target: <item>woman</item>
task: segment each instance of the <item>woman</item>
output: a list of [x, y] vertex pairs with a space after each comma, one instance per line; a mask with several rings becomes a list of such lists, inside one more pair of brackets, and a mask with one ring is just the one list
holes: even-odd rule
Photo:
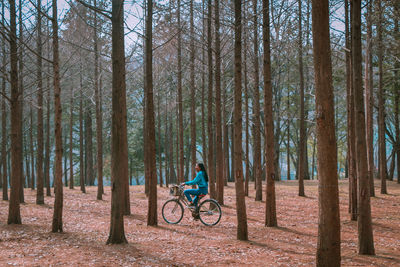
[[[198, 189], [188, 189], [184, 191], [184, 193], [187, 198], [189, 202], [191, 207], [193, 207], [197, 206], [198, 198], [199, 195], [204, 195], [208, 194], [208, 176], [203, 163], [200, 163], [196, 164], [195, 169], [197, 173], [196, 177], [192, 180], [184, 183], [182, 184], [189, 185], [198, 185]], [[193, 200], [192, 199], [191, 195], [195, 196]]]

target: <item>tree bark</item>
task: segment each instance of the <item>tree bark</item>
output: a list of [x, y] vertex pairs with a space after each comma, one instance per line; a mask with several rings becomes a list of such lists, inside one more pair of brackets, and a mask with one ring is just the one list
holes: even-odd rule
[[378, 8], [378, 53], [379, 82], [378, 91], [378, 115], [379, 137], [379, 162], [380, 166], [379, 171], [380, 171], [381, 187], [381, 194], [387, 194], [387, 188], [386, 184], [387, 174], [386, 144], [385, 133], [385, 90], [383, 86], [383, 55], [382, 32], [382, 22], [383, 24], [382, 15], [382, 7], [381, 0], [377, 0]]
[[[19, 44], [17, 49], [19, 53], [18, 58], [19, 67], [18, 68], [18, 80], [20, 104], [20, 108], [21, 120], [20, 119], [21, 129], [22, 133], [19, 140], [21, 142], [21, 146], [24, 147], [24, 140], [23, 136], [24, 130], [24, 96], [23, 71], [23, 65], [24, 67], [23, 60], [24, 62], [23, 55], [23, 35], [22, 10], [22, 0], [19, 0]], [[22, 171], [21, 180], [19, 190], [19, 195], [20, 203], [24, 203], [24, 197], [25, 177]], [[23, 162], [21, 159], [20, 164], [20, 169], [23, 170]], [[21, 153], [23, 154], [23, 149]]]
[[259, 48], [258, 39], [258, 27], [257, 4], [257, 0], [253, 0], [253, 15], [254, 13], [253, 28], [254, 34], [253, 41], [254, 59], [253, 57], [254, 71], [254, 80], [253, 103], [253, 139], [254, 137], [253, 145], [254, 143], [253, 151], [254, 155], [253, 160], [253, 174], [255, 178], [256, 186], [255, 201], [262, 201], [262, 189], [261, 166], [261, 147], [260, 124], [260, 96], [259, 92], [260, 88], [259, 75], [259, 56], [258, 52]]
[[275, 187], [275, 175], [276, 170], [274, 164], [274, 143], [275, 145], [274, 136], [274, 130], [272, 100], [271, 70], [270, 38], [270, 31], [269, 27], [270, 23], [269, 10], [269, 0], [263, 0], [262, 12], [263, 14], [263, 47], [264, 51], [263, 62], [264, 88], [264, 102], [265, 142], [265, 151], [266, 173], [266, 181], [267, 185], [266, 190], [266, 204], [265, 225], [269, 227], [277, 226]]
[[80, 148], [80, 188], [82, 192], [82, 193], [86, 193], [85, 182], [85, 176], [84, 155], [84, 139], [83, 118], [83, 91], [82, 70], [82, 62], [80, 62], [80, 70], [79, 74], [80, 78], [80, 96], [79, 117], [79, 128], [80, 142], [79, 140]]
[[[7, 158], [7, 151], [6, 147], [7, 143], [7, 133], [6, 129], [7, 115], [6, 110], [5, 99], [6, 98], [2, 97], [1, 106], [2, 104], [2, 138], [1, 149], [2, 163], [1, 161], [2, 169], [2, 200], [8, 200], [8, 181]], [[2, 73], [6, 73], [6, 46], [5, 39], [3, 36], [2, 41]], [[5, 5], [4, 0], [2, 0], [2, 25], [5, 25]], [[2, 94], [6, 96], [6, 79], [3, 75], [2, 82]]]
[[33, 115], [33, 110], [31, 105], [30, 110], [30, 126], [29, 130], [30, 148], [30, 155], [31, 173], [31, 180], [30, 186], [33, 191], [35, 188], [35, 165], [34, 150], [33, 131], [34, 126]]
[[340, 266], [341, 255], [340, 252], [340, 225], [339, 202], [337, 168], [337, 157], [334, 116], [334, 99], [332, 81], [332, 69], [330, 53], [329, 6], [329, 0], [312, 0], [312, 21], [314, 64], [315, 74], [316, 98], [317, 143], [318, 159], [319, 191], [318, 197], [319, 203], [318, 240], [316, 258], [316, 266]]
[[[95, 104], [96, 106], [96, 131], [97, 147], [96, 151], [97, 151], [96, 157], [97, 165], [97, 176], [98, 182], [97, 199], [102, 201], [102, 196], [104, 192], [103, 185], [103, 136], [102, 132], [103, 126], [102, 117], [101, 88], [99, 80], [100, 79], [99, 74], [99, 50], [101, 50], [101, 47], [99, 48], [97, 28], [98, 27], [97, 18], [97, 12], [94, 12], [94, 33], [93, 35], [95, 64], [94, 77]], [[97, 1], [95, 0], [93, 3], [96, 8], [97, 6]]]
[[213, 76], [212, 47], [212, 35], [211, 31], [212, 21], [212, 1], [208, 0], [207, 3], [208, 12], [207, 23], [207, 38], [208, 60], [208, 94], [207, 117], [208, 143], [208, 157], [207, 155], [208, 162], [207, 166], [209, 179], [210, 197], [215, 199], [216, 197], [215, 181], [214, 172], [214, 143], [213, 120]]
[[241, 63], [242, 65], [241, 56], [241, 30], [242, 32], [241, 17], [242, 9], [240, 0], [234, 0], [234, 12], [235, 16], [234, 25], [235, 36], [234, 43], [234, 116], [234, 134], [235, 152], [234, 157], [235, 167], [234, 172], [236, 197], [237, 227], [237, 240], [248, 240], [247, 219], [244, 190], [243, 178], [242, 155], [242, 84]]
[[[47, 111], [46, 120], [46, 135], [45, 156], [45, 174], [46, 192], [46, 196], [51, 196], [50, 183], [50, 106], [51, 100], [50, 91], [50, 64], [47, 64], [46, 88], [47, 92], [47, 108], [46, 113]], [[47, 57], [50, 58], [50, 46], [48, 43], [47, 48]], [[48, 33], [49, 27], [48, 22], [47, 20], [46, 30], [47, 28], [46, 32]]]
[[[244, 176], [245, 182], [245, 196], [249, 196], [249, 184], [250, 172], [249, 149], [249, 107], [248, 84], [247, 76], [248, 72], [247, 67], [247, 24], [246, 12], [247, 8], [247, 4], [245, 1], [244, 5], [243, 16], [243, 24], [242, 22], [244, 35], [243, 42], [243, 56], [244, 78], [244, 88], [245, 110], [245, 118], [246, 122], [245, 127], [245, 178]], [[225, 153], [228, 155], [229, 151]]]
[[298, 3], [299, 13], [298, 17], [299, 21], [299, 29], [298, 50], [299, 68], [300, 82], [299, 86], [300, 96], [300, 131], [299, 154], [299, 159], [298, 163], [299, 169], [299, 173], [298, 177], [299, 181], [299, 196], [305, 196], [304, 187], [304, 179], [306, 168], [306, 145], [307, 147], [306, 140], [305, 118], [304, 83], [303, 61], [302, 26], [302, 11], [301, 0], [299, 0]]
[[194, 44], [195, 40], [194, 29], [193, 0], [191, 0], [190, 3], [190, 78], [191, 96], [190, 94], [191, 100], [190, 122], [191, 130], [191, 150], [190, 148], [191, 154], [191, 176], [192, 178], [196, 176], [195, 170], [196, 160], [196, 103], [195, 72], [195, 46]]
[[22, 118], [21, 107], [21, 93], [18, 87], [18, 69], [17, 62], [18, 64], [16, 29], [16, 14], [15, 1], [11, 0], [9, 1], [10, 11], [10, 32], [9, 36], [10, 42], [10, 54], [11, 58], [10, 62], [11, 68], [11, 139], [11, 169], [10, 180], [11, 188], [10, 195], [8, 219], [7, 224], [21, 224], [20, 205], [20, 189], [23, 176], [21, 165], [22, 165], [22, 144], [20, 141], [22, 138], [22, 126], [21, 122]]
[[203, 1], [202, 8], [202, 23], [203, 29], [201, 37], [202, 47], [202, 72], [201, 93], [201, 107], [202, 129], [202, 154], [203, 162], [206, 166], [207, 164], [207, 151], [206, 132], [206, 128], [205, 124], [206, 120], [205, 111], [205, 48], [204, 48], [206, 41], [205, 43], [206, 28], [205, 9], [205, 5], [206, 5], [205, 1]]
[[[155, 226], [158, 224], [157, 219], [157, 183], [156, 160], [156, 155], [155, 146], [156, 142], [155, 137], [155, 126], [154, 113], [153, 94], [152, 61], [152, 27], [153, 5], [153, 0], [147, 0], [146, 32], [145, 37], [145, 86], [147, 103], [146, 104], [146, 115], [147, 141], [148, 157], [150, 166], [149, 177], [145, 177], [149, 182], [148, 210], [147, 225], [151, 226]], [[183, 169], [183, 164], [181, 165], [181, 176]], [[181, 159], [183, 163], [183, 155], [181, 155]], [[182, 107], [180, 102], [180, 111]], [[179, 152], [183, 153], [183, 146], [182, 150]], [[179, 127], [183, 127], [182, 123]], [[178, 6], [180, 1], [178, 0]], [[179, 116], [182, 116], [181, 112]], [[180, 129], [183, 132], [183, 128]], [[183, 139], [180, 140], [182, 143]], [[178, 19], [179, 21], [179, 14]]]
[[366, 114], [367, 117], [366, 122], [367, 132], [366, 130], [367, 150], [368, 168], [370, 187], [370, 196], [373, 197], [375, 196], [374, 183], [374, 162], [373, 139], [374, 135], [373, 122], [373, 105], [374, 101], [373, 88], [373, 77], [372, 54], [372, 4], [373, 0], [368, 2], [367, 13], [367, 43], [365, 61], [365, 81], [366, 109], [367, 107]]
[[44, 192], [43, 183], [44, 179], [43, 166], [43, 92], [42, 69], [42, 42], [41, 38], [42, 32], [41, 7], [41, 0], [37, 0], [37, 55], [37, 71], [38, 93], [38, 101], [37, 122], [37, 181], [37, 185], [36, 204], [44, 204]]
[[61, 123], [62, 119], [61, 96], [60, 80], [59, 67], [59, 58], [58, 31], [57, 4], [57, 0], [52, 0], [53, 17], [52, 18], [53, 40], [53, 75], [54, 96], [55, 122], [55, 175], [54, 179], [55, 195], [54, 210], [53, 214], [52, 227], [52, 232], [63, 232], [62, 223], [63, 202], [62, 167], [62, 156], [63, 152], [62, 143], [62, 130]]
[[362, 84], [362, 68], [361, 29], [361, 0], [353, 0], [352, 4], [352, 75], [352, 82], [354, 90], [355, 118], [356, 153], [357, 167], [357, 176], [359, 181], [358, 186], [358, 250], [359, 254], [370, 255], [374, 255], [374, 249], [372, 225], [371, 214], [370, 196], [368, 170], [365, 131], [365, 123], [364, 100]]
[[126, 181], [128, 181], [128, 161], [126, 107], [126, 94], [124, 42], [124, 17], [123, 0], [114, 0], [112, 3], [112, 109], [111, 150], [111, 188], [112, 192], [111, 201], [111, 216], [110, 231], [107, 244], [127, 243], [124, 231], [124, 224], [123, 215], [126, 208], [124, 201], [126, 197], [125, 194]]
[[222, 142], [222, 131], [221, 108], [221, 58], [220, 35], [220, 12], [219, 1], [215, 1], [215, 92], [216, 90], [215, 105], [216, 108], [215, 112], [216, 122], [215, 121], [216, 131], [216, 140], [215, 144], [216, 154], [216, 172], [217, 200], [220, 205], [224, 205], [224, 178], [223, 174], [224, 166], [224, 162]]
[[178, 34], [178, 46], [177, 50], [178, 70], [178, 112], [179, 129], [178, 133], [179, 141], [178, 145], [179, 147], [179, 168], [178, 179], [180, 183], [184, 181], [184, 155], [183, 132], [183, 110], [182, 87], [182, 62], [181, 47], [182, 39], [181, 34], [182, 30], [180, 10], [181, 10], [181, 1], [179, 0], [177, 2], [178, 8], [177, 12]]
[[86, 166], [87, 182], [90, 186], [94, 186], [94, 170], [93, 165], [94, 167], [93, 160], [93, 142], [92, 119], [92, 115], [91, 104], [88, 100], [87, 102], [86, 109], [85, 127], [86, 143], [86, 154], [87, 162]]
[[70, 120], [69, 139], [69, 164], [70, 173], [69, 180], [69, 188], [72, 189], [74, 188], [74, 181], [73, 176], [74, 178], [73, 163], [73, 96], [74, 98], [73, 92], [73, 88], [71, 85], [70, 100]]

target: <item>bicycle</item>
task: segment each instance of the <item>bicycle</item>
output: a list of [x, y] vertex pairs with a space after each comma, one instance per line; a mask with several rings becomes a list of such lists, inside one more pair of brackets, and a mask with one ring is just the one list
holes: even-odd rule
[[[184, 185], [174, 185], [170, 187], [170, 195], [174, 196], [174, 198], [167, 200], [164, 204], [162, 208], [162, 215], [164, 220], [169, 224], [178, 224], [182, 220], [184, 212], [184, 206], [192, 212], [192, 216], [196, 219], [200, 219], [203, 224], [207, 226], [214, 226], [220, 221], [222, 214], [221, 208], [219, 204], [216, 200], [210, 198], [205, 200], [201, 202], [195, 207], [191, 207], [184, 194]], [[198, 198], [199, 198], [198, 202], [206, 195], [199, 195]]]

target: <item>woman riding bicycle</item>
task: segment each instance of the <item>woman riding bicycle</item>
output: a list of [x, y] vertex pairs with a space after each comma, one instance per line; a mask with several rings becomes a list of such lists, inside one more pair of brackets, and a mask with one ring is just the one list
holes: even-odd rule
[[[195, 169], [197, 173], [196, 177], [192, 180], [184, 183], [182, 184], [189, 185], [198, 185], [198, 189], [188, 189], [184, 191], [184, 193], [190, 203], [191, 208], [192, 207], [196, 207], [198, 202], [199, 196], [200, 195], [204, 195], [208, 194], [208, 176], [203, 163], [200, 163], [196, 164]], [[193, 200], [192, 199], [191, 195], [195, 196]]]

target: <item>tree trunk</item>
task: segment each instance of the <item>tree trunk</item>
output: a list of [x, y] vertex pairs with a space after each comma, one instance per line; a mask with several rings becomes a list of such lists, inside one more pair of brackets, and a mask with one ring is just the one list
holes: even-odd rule
[[[228, 184], [228, 180], [230, 180], [230, 175], [229, 146], [229, 129], [227, 121], [226, 106], [227, 106], [226, 101], [227, 96], [226, 93], [227, 93], [226, 86], [225, 87], [223, 82], [222, 93], [222, 108], [223, 128], [223, 134], [224, 162], [224, 183], [226, 187]], [[222, 80], [225, 81], [225, 79]]]
[[253, 150], [254, 155], [253, 160], [253, 174], [255, 178], [256, 188], [255, 201], [262, 201], [262, 190], [261, 167], [261, 148], [260, 125], [260, 99], [259, 92], [260, 88], [259, 83], [259, 73], [258, 52], [259, 48], [258, 41], [258, 29], [257, 6], [257, 0], [253, 0], [253, 11], [254, 17], [253, 24], [254, 38], [253, 36], [254, 68], [254, 80], [253, 103], [253, 139], [254, 137], [253, 145], [254, 143]]
[[[99, 80], [100, 79], [99, 74], [99, 50], [101, 50], [101, 47], [99, 48], [97, 28], [98, 27], [97, 20], [97, 14], [95, 11], [93, 15], [94, 17], [94, 36], [93, 34], [94, 48], [95, 65], [94, 76], [94, 84], [96, 111], [96, 131], [97, 147], [96, 151], [97, 151], [96, 157], [97, 165], [97, 176], [98, 182], [97, 199], [102, 201], [102, 196], [104, 192], [103, 185], [103, 138], [102, 131], [103, 127], [102, 118], [101, 88]], [[96, 8], [97, 6], [97, 1], [95, 0], [93, 3]]]
[[179, 162], [178, 160], [179, 168], [178, 179], [180, 183], [184, 181], [184, 156], [183, 133], [183, 110], [182, 87], [182, 61], [181, 50], [182, 44], [181, 46], [182, 39], [181, 34], [182, 30], [180, 10], [181, 10], [181, 1], [179, 0], [177, 1], [178, 9], [177, 13], [178, 33], [178, 46], [177, 50], [178, 70], [178, 120], [179, 124], [178, 131], [179, 144], [178, 142], [179, 150]]
[[[19, 52], [18, 59], [19, 66], [18, 73], [19, 71], [18, 78], [19, 94], [20, 103], [19, 107], [20, 107], [21, 120], [20, 121], [22, 134], [20, 136], [21, 148], [25, 147], [24, 146], [24, 140], [23, 136], [24, 130], [24, 95], [23, 72], [23, 66], [24, 68], [23, 59], [23, 34], [22, 11], [22, 0], [19, 0], [19, 43], [20, 41], [18, 52]], [[19, 199], [20, 203], [24, 203], [24, 197], [25, 177], [22, 171], [21, 180], [19, 190]], [[21, 159], [20, 164], [20, 169], [23, 170], [23, 162]], [[23, 150], [21, 151], [22, 155], [23, 155]], [[27, 155], [29, 155], [27, 151]]]
[[74, 98], [73, 92], [73, 88], [71, 85], [70, 100], [70, 120], [69, 139], [69, 164], [70, 173], [69, 182], [69, 188], [72, 189], [74, 188], [74, 183], [73, 176], [74, 178], [73, 165], [73, 121], [73, 96]]
[[363, 93], [362, 82], [362, 70], [361, 29], [361, 0], [353, 0], [352, 5], [352, 74], [352, 78], [354, 91], [355, 117], [356, 152], [357, 168], [357, 176], [359, 180], [358, 187], [359, 192], [358, 195], [358, 250], [359, 254], [370, 255], [374, 255], [374, 248], [372, 227], [369, 183], [365, 131], [365, 118]]
[[216, 90], [215, 105], [216, 109], [215, 111], [216, 123], [215, 121], [216, 131], [216, 140], [215, 144], [216, 154], [216, 172], [217, 200], [219, 204], [224, 205], [224, 178], [223, 174], [224, 166], [224, 160], [222, 142], [222, 131], [221, 108], [221, 59], [220, 36], [220, 14], [219, 1], [215, 1], [215, 65], [215, 92]]
[[8, 220], [8, 224], [21, 224], [20, 207], [20, 189], [23, 176], [21, 165], [22, 165], [22, 144], [20, 141], [22, 138], [22, 126], [21, 122], [22, 118], [21, 107], [21, 97], [18, 85], [18, 69], [17, 62], [18, 64], [16, 29], [16, 14], [15, 1], [11, 0], [9, 1], [10, 9], [10, 32], [9, 36], [10, 42], [10, 54], [11, 58], [10, 62], [11, 66], [11, 130], [11, 164], [12, 166], [10, 178], [11, 189], [10, 194]]
[[157, 98], [158, 98], [157, 103], [157, 115], [158, 133], [158, 149], [159, 167], [159, 181], [160, 187], [163, 187], [163, 182], [162, 163], [162, 149], [161, 130], [161, 118], [160, 111], [161, 99], [160, 94], [158, 91]]
[[387, 194], [387, 188], [386, 184], [387, 174], [386, 144], [385, 133], [385, 90], [383, 86], [383, 55], [382, 32], [382, 22], [383, 24], [382, 15], [382, 7], [381, 0], [377, 0], [378, 8], [378, 17], [379, 15], [378, 24], [378, 61], [379, 75], [378, 98], [378, 112], [379, 140], [379, 161], [380, 165], [379, 172], [380, 170], [381, 188], [381, 194]]
[[80, 142], [79, 140], [80, 148], [80, 188], [83, 193], [86, 193], [85, 182], [85, 176], [84, 155], [84, 139], [83, 118], [83, 91], [82, 70], [82, 62], [80, 62], [80, 70], [79, 74], [80, 78], [80, 97], [79, 118], [79, 126]]
[[95, 185], [94, 184], [94, 178], [93, 157], [93, 144], [92, 139], [93, 141], [92, 122], [92, 117], [91, 104], [88, 100], [86, 107], [85, 131], [86, 137], [86, 144], [87, 151], [86, 149], [87, 159], [86, 169], [87, 179], [87, 183], [91, 186]]
[[32, 105], [30, 108], [30, 126], [29, 130], [30, 146], [30, 155], [31, 173], [31, 181], [30, 186], [33, 191], [35, 188], [35, 164], [34, 152], [33, 129], [34, 125], [33, 118], [33, 114]]
[[[245, 110], [245, 118], [246, 122], [245, 127], [245, 190], [245, 196], [249, 196], [249, 184], [250, 173], [249, 150], [249, 124], [250, 126], [249, 119], [249, 105], [248, 86], [247, 73], [248, 75], [247, 66], [247, 37], [248, 39], [247, 32], [247, 19], [246, 17], [247, 3], [244, 3], [243, 20], [243, 30], [244, 34], [243, 47], [243, 61], [242, 63], [244, 67], [244, 88]], [[228, 155], [229, 151], [225, 153]]]
[[266, 173], [266, 181], [267, 185], [266, 190], [266, 204], [265, 225], [269, 227], [277, 226], [275, 187], [275, 172], [276, 172], [274, 164], [274, 130], [272, 100], [271, 70], [270, 38], [270, 31], [269, 27], [270, 23], [269, 12], [269, 0], [263, 0], [262, 10], [263, 16], [263, 47], [264, 51], [263, 62], [264, 88], [264, 102], [265, 140], [265, 151]]
[[213, 120], [213, 76], [212, 47], [212, 35], [211, 31], [212, 17], [212, 1], [208, 0], [207, 4], [208, 8], [207, 27], [207, 38], [208, 60], [208, 105], [207, 109], [208, 117], [207, 121], [208, 139], [208, 164], [207, 164], [209, 179], [210, 197], [215, 199], [216, 197], [215, 181], [214, 172], [214, 143]]
[[190, 78], [191, 96], [190, 94], [191, 102], [190, 120], [191, 132], [191, 149], [190, 147], [191, 154], [190, 159], [191, 157], [191, 176], [192, 178], [196, 176], [195, 170], [196, 160], [196, 102], [196, 96], [195, 91], [196, 93], [195, 82], [195, 46], [194, 44], [195, 40], [194, 29], [193, 0], [191, 0], [190, 3]]
[[318, 202], [319, 206], [318, 241], [316, 257], [316, 266], [340, 266], [341, 255], [340, 248], [340, 223], [337, 166], [337, 159], [335, 129], [334, 116], [334, 99], [332, 81], [332, 68], [330, 55], [329, 16], [329, 0], [312, 0], [312, 25], [313, 41], [314, 63], [314, 69], [319, 71], [315, 72], [316, 102], [317, 139], [319, 186]]
[[[153, 0], [147, 0], [147, 8], [145, 41], [145, 81], [146, 105], [146, 116], [147, 140], [148, 142], [146, 148], [148, 151], [148, 163], [150, 166], [149, 177], [145, 177], [149, 182], [148, 210], [147, 225], [151, 226], [155, 226], [158, 224], [157, 219], [157, 183], [156, 160], [156, 155], [155, 146], [156, 142], [155, 137], [155, 124], [154, 115], [153, 94], [152, 61], [152, 27], [153, 5]], [[182, 176], [183, 166], [181, 163], [181, 174]], [[183, 104], [180, 101], [180, 112]], [[183, 163], [183, 154], [182, 153], [181, 157], [182, 163]], [[184, 125], [180, 123], [180, 128]], [[181, 145], [183, 145], [183, 139], [181, 141]], [[180, 152], [183, 153], [183, 147], [182, 148]], [[181, 1], [178, 0], [178, 6]], [[183, 132], [183, 128], [179, 129]], [[181, 112], [179, 116], [182, 116]], [[178, 19], [179, 21], [179, 14]]]
[[235, 152], [234, 157], [235, 167], [234, 172], [236, 196], [237, 228], [237, 240], [248, 240], [247, 219], [243, 179], [242, 154], [242, 84], [241, 63], [242, 65], [241, 56], [241, 40], [242, 42], [241, 33], [242, 29], [241, 20], [241, 15], [242, 9], [240, 0], [234, 0], [234, 7], [235, 16], [234, 25], [235, 36], [234, 45], [234, 120], [234, 134]]
[[205, 113], [205, 47], [204, 49], [205, 41], [206, 29], [205, 8], [205, 2], [204, 0], [202, 7], [202, 19], [203, 31], [201, 36], [202, 48], [202, 72], [201, 93], [201, 108], [202, 130], [202, 154], [203, 162], [206, 166], [207, 164], [207, 153], [206, 132], [206, 128], [205, 124], [206, 120]]
[[43, 168], [43, 94], [42, 71], [42, 42], [41, 37], [42, 33], [41, 15], [41, 0], [37, 0], [37, 55], [37, 71], [38, 93], [38, 101], [37, 122], [37, 183], [37, 187], [36, 204], [44, 204], [43, 175], [44, 177]]
[[[397, 183], [400, 183], [400, 137], [399, 120], [400, 88], [399, 71], [400, 65], [399, 61], [396, 61], [395, 65], [395, 69], [397, 69], [395, 72], [395, 77], [397, 77], [397, 81], [395, 84], [395, 129], [396, 133], [397, 153]], [[395, 23], [394, 21], [395, 27], [394, 32], [398, 34], [396, 39], [398, 43], [400, 40], [399, 22], [398, 17], [395, 17]], [[400, 5], [397, 1], [395, 5], [395, 10], [400, 11]], [[399, 52], [396, 56], [400, 57]], [[371, 78], [372, 76], [372, 70], [371, 72]], [[372, 63], [371, 65], [370, 63], [371, 67], [372, 69]], [[373, 12], [369, 13], [370, 14]], [[370, 19], [371, 21], [371, 16]]]
[[[291, 172], [290, 163], [290, 121], [289, 116], [288, 114], [287, 123], [287, 181], [291, 180], [291, 175], [290, 170]], [[287, 108], [289, 112], [290, 104], [290, 91], [288, 87], [287, 96]], [[314, 167], [313, 165], [312, 167]]]
[[304, 179], [306, 168], [305, 169], [306, 161], [306, 132], [305, 125], [304, 90], [304, 82], [303, 63], [303, 59], [302, 28], [302, 11], [301, 0], [298, 1], [299, 14], [298, 19], [299, 17], [299, 29], [298, 50], [299, 66], [300, 84], [299, 88], [300, 94], [300, 131], [299, 154], [299, 158], [298, 162], [299, 169], [299, 173], [298, 177], [299, 181], [299, 196], [305, 196], [304, 187]]
[[349, 176], [349, 211], [351, 220], [356, 221], [357, 219], [357, 175], [356, 170], [355, 131], [355, 120], [354, 93], [354, 89], [352, 81], [352, 63], [351, 59], [352, 55], [351, 50], [351, 36], [350, 32], [349, 25], [352, 24], [352, 20], [349, 21], [348, 1], [346, 0], [345, 3], [345, 16], [346, 48], [350, 51], [346, 53], [346, 70], [347, 104], [347, 108], [348, 120], [347, 124], [348, 130], [348, 154]]
[[126, 181], [128, 180], [128, 159], [127, 136], [126, 113], [126, 94], [124, 42], [124, 17], [123, 0], [114, 0], [112, 3], [112, 109], [111, 150], [111, 188], [112, 192], [111, 201], [111, 214], [110, 233], [106, 244], [127, 243], [124, 231], [124, 223], [123, 216], [126, 206], [124, 202]]
[[52, 0], [53, 17], [52, 18], [53, 40], [53, 70], [54, 76], [53, 76], [55, 112], [55, 174], [54, 179], [55, 197], [53, 217], [52, 224], [52, 232], [63, 232], [62, 225], [63, 197], [62, 172], [62, 156], [63, 152], [62, 143], [62, 130], [61, 123], [62, 117], [61, 98], [60, 77], [59, 72], [58, 29], [57, 6], [57, 0]]
[[367, 32], [365, 64], [365, 85], [366, 119], [366, 129], [367, 151], [368, 167], [368, 171], [370, 186], [370, 196], [373, 197], [375, 196], [374, 183], [374, 163], [373, 138], [374, 134], [373, 125], [373, 105], [374, 101], [373, 90], [373, 77], [372, 54], [372, 0], [368, 2], [367, 13]]
[[[8, 182], [7, 157], [7, 153], [6, 146], [8, 137], [6, 129], [7, 115], [6, 110], [5, 99], [6, 98], [2, 97], [1, 106], [2, 104], [2, 116], [1, 114], [2, 122], [2, 136], [1, 151], [2, 163], [1, 161], [2, 169], [2, 200], [8, 200]], [[6, 47], [5, 38], [2, 38], [2, 73], [6, 73]], [[3, 75], [2, 82], [2, 94], [6, 96], [6, 80]], [[5, 5], [4, 0], [2, 0], [2, 25], [5, 25], [5, 13], [4, 9]]]
[[[46, 88], [47, 92], [47, 108], [46, 113], [47, 111], [46, 120], [46, 135], [45, 156], [45, 174], [46, 192], [46, 196], [51, 196], [50, 183], [50, 115], [50, 106], [51, 100], [50, 91], [50, 64], [47, 64]], [[50, 46], [48, 43], [47, 48], [47, 57], [50, 58]], [[47, 28], [46, 32], [48, 33], [49, 25], [47, 20], [46, 30]]]

